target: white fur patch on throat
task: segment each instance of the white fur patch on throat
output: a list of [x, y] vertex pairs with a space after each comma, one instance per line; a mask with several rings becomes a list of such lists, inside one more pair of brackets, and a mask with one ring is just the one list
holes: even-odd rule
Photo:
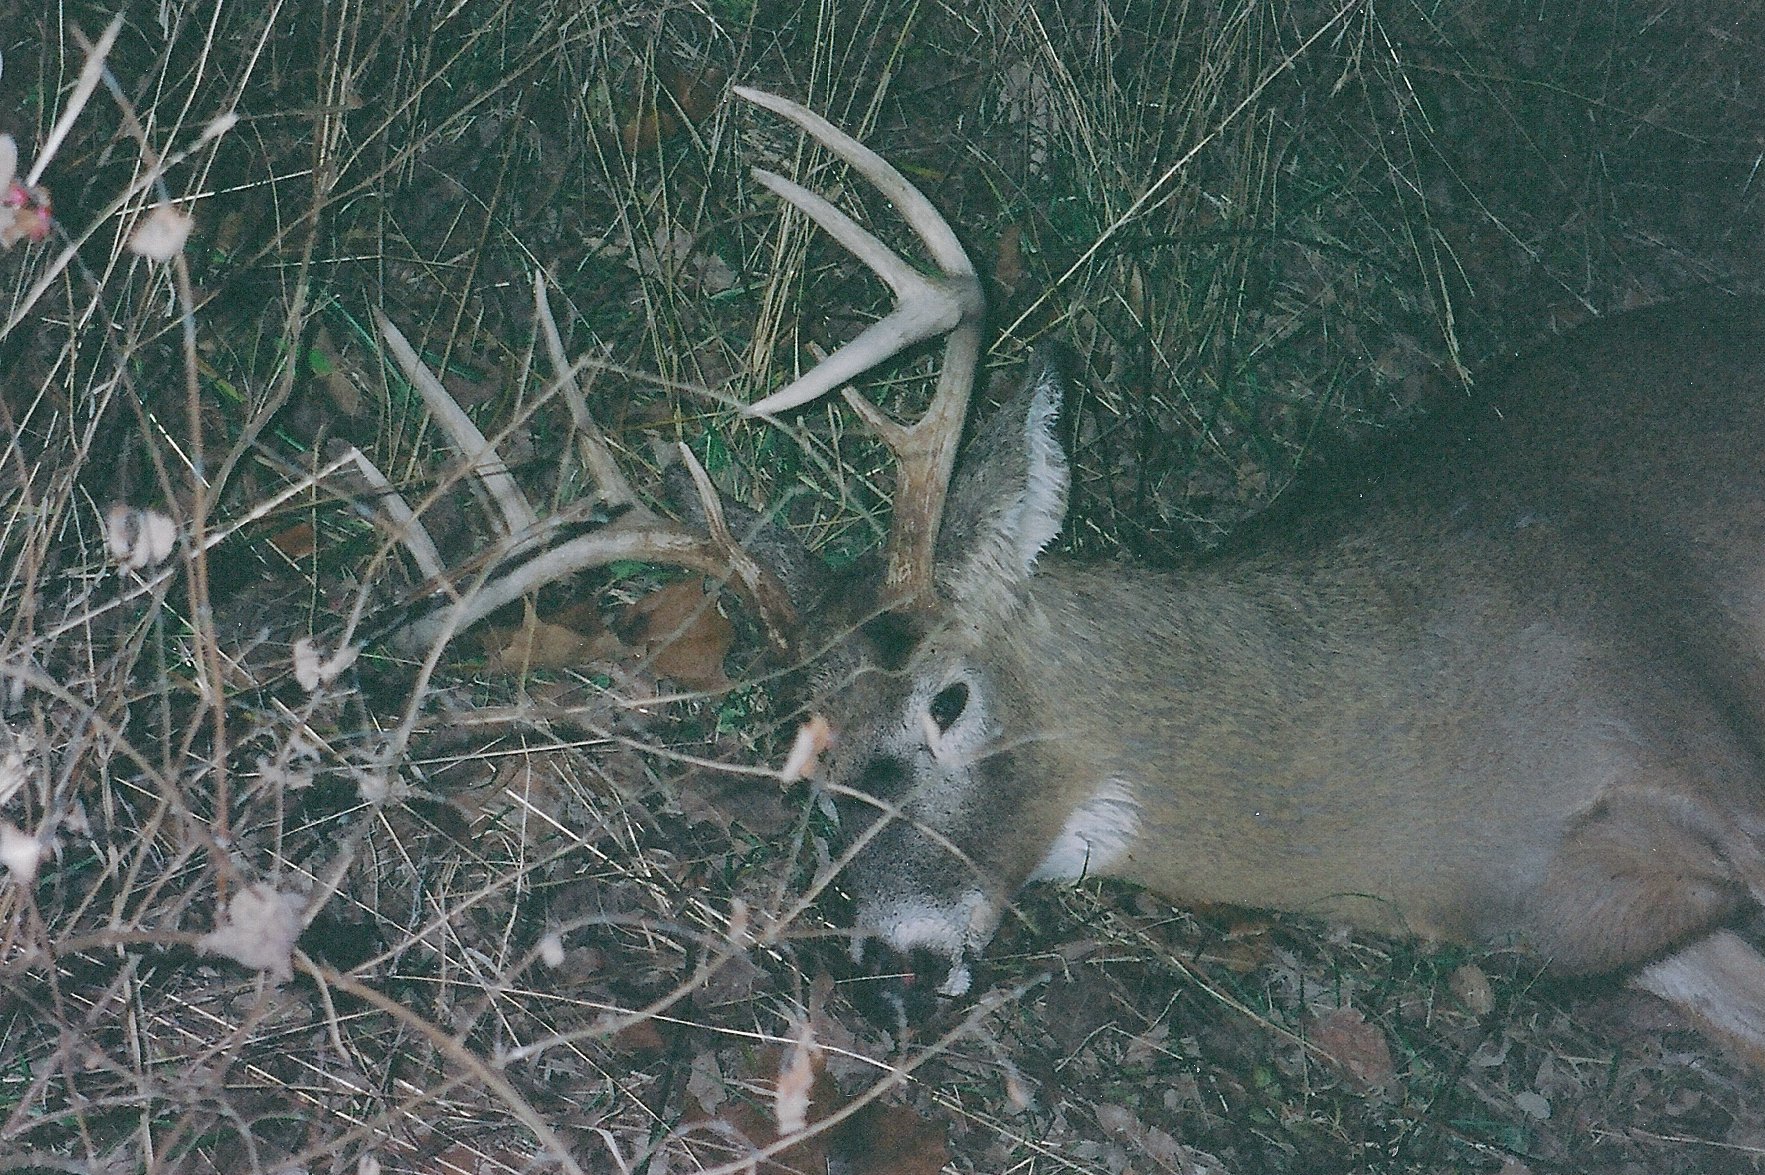
[[1141, 826], [1140, 805], [1127, 784], [1119, 779], [1106, 782], [1088, 799], [1074, 810], [1042, 860], [1027, 881], [1060, 880], [1078, 880], [1088, 876], [1107, 875], [1124, 856], [1139, 834]]

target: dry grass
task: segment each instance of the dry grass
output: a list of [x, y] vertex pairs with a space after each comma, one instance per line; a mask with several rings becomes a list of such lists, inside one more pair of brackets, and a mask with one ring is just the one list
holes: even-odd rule
[[[418, 344], [539, 502], [576, 502], [585, 490], [535, 333], [530, 275], [543, 269], [598, 414], [647, 490], [650, 436], [686, 439], [731, 495], [777, 505], [828, 558], [850, 559], [879, 533], [889, 481], [874, 445], [836, 408], [808, 412], [786, 431], [737, 423], [730, 411], [849, 336], [885, 303], [874, 282], [746, 178], [754, 163], [803, 178], [894, 232], [884, 210], [782, 129], [723, 100], [728, 79], [797, 96], [865, 137], [926, 189], [990, 273], [1002, 377], [1044, 338], [1076, 352], [1074, 550], [1161, 557], [1211, 540], [1280, 492], [1297, 467], [1459, 388], [1464, 372], [1590, 312], [1756, 276], [1764, 12], [1748, 0], [1583, 4], [962, 5], [546, 4], [240, 6], [174, 2], [130, 7], [101, 88], [48, 168], [59, 232], [1, 255], [0, 396], [0, 852], [0, 1164], [54, 1171], [745, 1170], [777, 1139], [773, 1081], [807, 1073], [820, 1108], [868, 1089], [900, 1115], [854, 1108], [835, 1141], [785, 1152], [774, 1169], [1145, 1172], [1755, 1171], [1765, 1150], [1759, 1081], [1638, 997], [1543, 985], [1528, 962], [1344, 937], [1314, 925], [1181, 911], [1113, 889], [1029, 894], [981, 978], [990, 995], [909, 1040], [891, 1040], [854, 1014], [837, 979], [845, 943], [801, 898], [829, 832], [815, 800], [771, 782], [792, 717], [763, 681], [675, 693], [652, 660], [596, 627], [655, 582], [641, 567], [572, 584], [585, 664], [513, 676], [462, 648], [433, 673], [369, 646], [354, 667], [310, 690], [292, 679], [291, 642], [365, 637], [414, 578], [353, 491], [318, 473], [355, 444], [403, 490], [452, 560], [486, 542], [417, 405], [377, 352], [371, 314], [380, 308]], [[109, 10], [80, 4], [8, 14], [0, 118], [33, 160]], [[106, 513], [116, 501], [161, 511], [180, 538], [165, 562], [130, 570], [106, 553]], [[194, 213], [197, 232], [176, 262], [150, 264], [124, 247], [137, 217], [163, 197]], [[908, 408], [925, 391], [910, 365], [883, 394]]]

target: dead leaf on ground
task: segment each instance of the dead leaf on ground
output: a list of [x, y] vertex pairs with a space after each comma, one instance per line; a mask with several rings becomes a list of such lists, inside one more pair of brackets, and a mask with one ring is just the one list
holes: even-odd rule
[[1480, 1017], [1490, 1014], [1495, 1005], [1494, 990], [1487, 975], [1477, 964], [1467, 963], [1457, 968], [1449, 978], [1449, 988], [1472, 1015]]
[[612, 1044], [617, 1050], [640, 1058], [651, 1059], [664, 1055], [668, 1049], [668, 1042], [651, 1019], [637, 1021], [620, 1029], [612, 1038]]
[[945, 1128], [929, 1122], [908, 1106], [873, 1102], [862, 1108], [835, 1131], [835, 1152], [846, 1160], [853, 1175], [937, 1175], [950, 1160]]
[[1309, 1039], [1339, 1073], [1354, 1087], [1363, 1091], [1387, 1088], [1397, 1075], [1383, 1030], [1367, 1021], [1357, 1009], [1344, 1006], [1319, 1016], [1310, 1024]]
[[531, 1169], [534, 1161], [533, 1156], [500, 1146], [481, 1147], [464, 1143], [455, 1143], [416, 1168], [425, 1175], [502, 1175]]
[[1187, 1175], [1207, 1175], [1225, 1170], [1224, 1164], [1212, 1154], [1189, 1147], [1167, 1132], [1143, 1121], [1127, 1107], [1110, 1104], [1098, 1104], [1093, 1106], [1100, 1124], [1114, 1136], [1139, 1148], [1156, 1163], [1159, 1170]]
[[[694, 766], [676, 781], [678, 800], [683, 814], [692, 822], [713, 824], [727, 833], [734, 823], [763, 836], [782, 835], [797, 818], [796, 810], [786, 803], [784, 791], [769, 781], [743, 772], [721, 771], [711, 767]], [[713, 757], [734, 761], [743, 753], [738, 746], [719, 743]]]
[[691, 689], [722, 690], [730, 685], [722, 666], [734, 640], [734, 627], [719, 610], [714, 596], [707, 592], [698, 579], [671, 582], [636, 601], [623, 610], [615, 625], [617, 633], [641, 656], [649, 657], [657, 672]]
[[307, 355], [307, 365], [315, 380], [335, 408], [350, 419], [360, 418], [366, 410], [364, 398], [360, 389], [347, 373], [348, 365], [327, 328], [321, 326], [317, 331]]
[[300, 522], [285, 528], [271, 536], [269, 542], [284, 556], [292, 560], [302, 559], [311, 555], [316, 549], [316, 531], [310, 522]]
[[[877, 1101], [866, 1104], [832, 1128], [811, 1135], [754, 1168], [765, 1175], [838, 1170], [854, 1175], [937, 1175], [950, 1160], [945, 1127], [927, 1121], [910, 1107]], [[733, 1099], [722, 1104], [716, 1119], [757, 1148], [763, 1149], [780, 1141], [776, 1120], [768, 1107]], [[808, 1122], [811, 1127], [841, 1112], [850, 1102], [826, 1071], [824, 1049], [809, 1054], [813, 1078], [808, 1097]], [[757, 1063], [763, 1070], [770, 1064], [769, 1081], [781, 1072], [785, 1057], [777, 1051]]]
[[1273, 960], [1275, 941], [1272, 922], [1264, 918], [1241, 918], [1233, 920], [1222, 937], [1201, 954], [1204, 960], [1220, 963], [1236, 974], [1249, 974]]
[[1022, 253], [1022, 229], [1020, 225], [1012, 224], [1005, 227], [996, 238], [994, 252], [993, 278], [1008, 296], [1015, 291], [1024, 278], [1026, 270]]
[[655, 87], [639, 86], [639, 96], [622, 110], [617, 135], [626, 152], [646, 150], [675, 137], [689, 127], [697, 125], [713, 112], [725, 88], [726, 74], [710, 65], [690, 67], [665, 57], [655, 61]]
[[519, 628], [486, 626], [479, 641], [490, 670], [499, 673], [512, 673], [528, 670], [572, 667], [595, 661], [618, 660], [630, 655], [630, 651], [605, 627], [592, 603], [577, 603], [552, 612], [543, 619], [529, 606]]

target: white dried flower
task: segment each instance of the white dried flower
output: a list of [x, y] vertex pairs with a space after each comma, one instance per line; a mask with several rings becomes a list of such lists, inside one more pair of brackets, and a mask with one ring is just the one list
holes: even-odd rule
[[129, 251], [150, 261], [167, 262], [182, 251], [194, 225], [193, 218], [169, 203], [158, 204], [140, 221], [128, 242]]
[[168, 516], [158, 511], [134, 508], [122, 503], [114, 503], [107, 512], [105, 522], [106, 543], [112, 558], [125, 570], [140, 571], [163, 562], [176, 546], [177, 526]]
[[279, 891], [267, 882], [260, 882], [233, 895], [214, 929], [197, 940], [198, 949], [230, 958], [248, 967], [268, 972], [277, 980], [287, 980], [292, 974], [291, 955], [302, 929], [303, 895]]
[[324, 657], [317, 643], [308, 636], [295, 641], [293, 648], [293, 666], [296, 680], [307, 693], [313, 693], [322, 685], [328, 685], [354, 664], [360, 652], [359, 646], [344, 646], [328, 659]]
[[729, 941], [736, 946], [746, 948], [754, 943], [750, 932], [750, 911], [747, 902], [738, 896], [732, 899], [727, 934]]
[[812, 1101], [811, 1093], [814, 1083], [814, 1059], [819, 1050], [808, 1021], [799, 1024], [795, 1040], [780, 1072], [774, 1093], [774, 1108], [780, 1136], [800, 1133], [807, 1128], [809, 1111]]
[[835, 742], [831, 725], [823, 715], [815, 714], [799, 726], [792, 748], [780, 773], [781, 782], [788, 783], [819, 774], [822, 768], [821, 757]]
[[365, 802], [375, 806], [383, 805], [394, 799], [395, 795], [402, 796], [402, 789], [395, 788], [394, 782], [385, 766], [377, 764], [351, 764], [351, 771], [357, 785], [358, 793]]
[[38, 866], [46, 854], [45, 847], [37, 837], [23, 831], [11, 822], [0, 820], [0, 865], [4, 865], [15, 883], [28, 886], [34, 882]]
[[0, 135], [0, 248], [9, 248], [20, 240], [41, 241], [48, 236], [54, 220], [49, 193], [45, 188], [19, 181], [17, 177], [18, 152], [15, 140], [9, 135]]

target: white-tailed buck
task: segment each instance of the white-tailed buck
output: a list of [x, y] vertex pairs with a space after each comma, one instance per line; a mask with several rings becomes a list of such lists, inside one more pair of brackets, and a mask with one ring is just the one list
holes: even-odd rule
[[886, 162], [799, 104], [741, 89], [740, 96], [790, 120], [880, 188], [919, 236], [940, 272], [924, 276], [818, 196], [765, 171], [757, 178], [819, 224], [897, 290], [900, 308], [753, 413], [785, 413], [919, 342], [947, 335], [939, 389], [926, 417], [906, 428], [846, 393], [899, 459], [894, 524], [881, 569], [855, 584], [794, 553], [775, 565], [741, 551], [713, 497], [704, 495], [710, 539], [641, 513], [609, 549], [704, 567], [729, 566], [780, 645], [814, 660], [808, 731], [851, 844], [845, 877], [862, 936], [956, 996], [1016, 890], [1028, 881], [1114, 875], [1178, 900], [1225, 902], [1319, 915], [1374, 929], [1530, 949], [1563, 974], [1622, 973], [1724, 1036], [1765, 1055], [1765, 959], [1735, 929], [1765, 897], [1765, 318], [1760, 304], [1719, 299], [1626, 315], [1582, 330], [1514, 368], [1467, 410], [1309, 513], [1251, 529], [1253, 539], [1179, 571], [1070, 564], [1044, 552], [1063, 522], [1069, 467], [1054, 433], [1062, 383], [1045, 362], [955, 457], [980, 352], [982, 291], [960, 244], [926, 199]]

